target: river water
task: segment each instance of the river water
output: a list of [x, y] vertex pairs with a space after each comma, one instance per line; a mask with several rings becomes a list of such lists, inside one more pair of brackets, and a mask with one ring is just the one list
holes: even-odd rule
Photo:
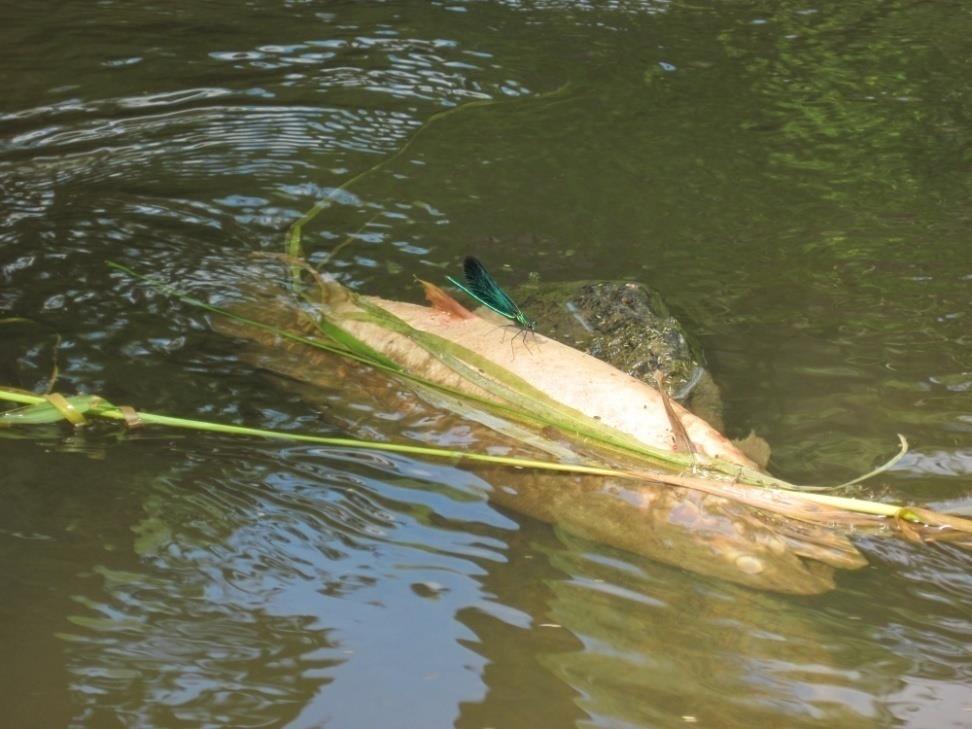
[[[107, 258], [154, 273], [201, 294], [231, 291], [256, 252], [281, 252], [286, 228], [323, 196], [383, 160], [388, 164], [347, 188], [305, 231], [307, 254], [336, 274], [358, 290], [417, 300], [412, 274], [439, 281], [475, 252], [506, 281], [628, 278], [655, 286], [697, 339], [723, 394], [728, 433], [756, 432], [772, 444], [774, 473], [794, 481], [839, 483], [889, 458], [903, 432], [912, 450], [861, 495], [968, 511], [972, 508], [972, 66], [970, 5], [959, 2], [726, 2], [538, 0], [352, 3], [285, 0], [126, 3], [4, 3], [0, 42], [0, 320], [0, 344], [0, 383], [44, 391], [56, 365], [59, 392], [91, 392], [153, 411], [266, 427], [337, 433], [326, 412], [240, 358], [238, 344], [214, 333], [200, 313], [107, 270]], [[467, 473], [438, 463], [167, 431], [49, 427], [0, 432], [0, 724], [12, 727], [346, 727], [402, 729], [552, 727], [972, 727], [972, 556], [947, 548], [862, 539], [871, 567], [842, 575], [829, 595], [797, 598], [760, 593], [614, 551], [489, 505]]]

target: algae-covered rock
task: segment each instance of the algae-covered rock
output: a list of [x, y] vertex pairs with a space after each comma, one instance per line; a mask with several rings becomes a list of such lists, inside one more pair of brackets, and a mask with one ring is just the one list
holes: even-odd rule
[[702, 357], [679, 321], [672, 316], [659, 294], [644, 284], [626, 281], [579, 281], [559, 283], [529, 283], [514, 289], [512, 293], [524, 311], [537, 322], [537, 330], [550, 337], [593, 356], [654, 387], [656, 370], [661, 372], [671, 395], [718, 429], [722, 429], [721, 400], [717, 386], [704, 366]]

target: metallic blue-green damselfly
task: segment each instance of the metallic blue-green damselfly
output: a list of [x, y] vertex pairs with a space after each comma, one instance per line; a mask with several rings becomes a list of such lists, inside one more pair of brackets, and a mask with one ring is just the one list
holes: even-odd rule
[[492, 311], [513, 322], [518, 326], [527, 331], [534, 332], [536, 328], [536, 323], [525, 315], [518, 306], [502, 289], [481, 262], [469, 255], [464, 261], [464, 271], [465, 283], [461, 283], [451, 276], [446, 276], [447, 280], [478, 302]]

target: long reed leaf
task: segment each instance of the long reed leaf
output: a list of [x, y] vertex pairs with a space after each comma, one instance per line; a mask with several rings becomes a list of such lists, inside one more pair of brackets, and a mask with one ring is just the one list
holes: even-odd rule
[[[483, 463], [518, 468], [619, 478], [647, 483], [678, 485], [738, 500], [761, 509], [816, 522], [834, 522], [837, 512], [855, 513], [891, 519], [972, 535], [972, 520], [911, 506], [904, 506], [822, 494], [796, 492], [777, 489], [744, 489], [742, 484], [702, 477], [609, 468], [598, 465], [562, 463], [398, 443], [380, 442], [279, 431], [168, 416], [139, 410], [136, 415], [144, 424], [172, 427], [220, 434], [282, 440], [345, 448], [355, 448], [450, 460], [455, 463]], [[126, 422], [132, 418], [120, 408], [98, 396], [85, 395], [64, 398], [85, 415]], [[48, 402], [48, 398], [12, 388], [0, 387], [0, 400], [38, 407]], [[823, 512], [797, 511], [795, 505], [802, 502], [824, 508]], [[14, 410], [0, 414], [0, 420], [18, 411]]]

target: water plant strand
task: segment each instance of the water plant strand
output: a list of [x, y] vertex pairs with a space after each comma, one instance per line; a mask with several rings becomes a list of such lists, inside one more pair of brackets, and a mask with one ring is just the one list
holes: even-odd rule
[[[701, 490], [719, 494], [719, 482], [687, 476], [673, 476], [636, 471], [628, 471], [584, 464], [568, 464], [516, 457], [500, 456], [470, 451], [460, 451], [407, 444], [366, 441], [357, 439], [286, 432], [177, 417], [137, 410], [138, 419], [145, 424], [238, 436], [254, 437], [329, 446], [400, 453], [408, 455], [430, 457], [458, 462], [476, 462], [510, 467], [608, 477], [662, 484], [668, 482], [691, 488], [700, 488], [699, 482], [711, 482]], [[839, 510], [903, 520], [918, 523], [931, 512], [910, 507], [814, 493], [797, 492], [766, 488], [765, 493], [772, 496], [795, 498]], [[131, 414], [97, 396], [60, 397], [79, 413], [117, 421], [130, 422]], [[52, 405], [52, 395], [41, 396], [12, 388], [0, 387], [0, 400], [31, 406]], [[16, 410], [0, 414], [0, 421], [17, 424]], [[29, 418], [18, 424], [33, 424]], [[56, 418], [48, 417], [43, 422], [50, 422]]]

